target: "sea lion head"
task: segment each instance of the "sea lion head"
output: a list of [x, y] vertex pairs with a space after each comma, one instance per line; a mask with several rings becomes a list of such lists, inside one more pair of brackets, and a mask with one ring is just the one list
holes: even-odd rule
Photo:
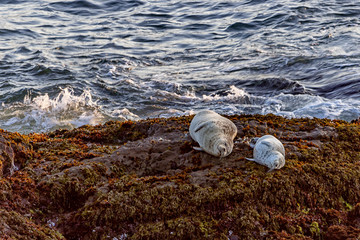
[[270, 170], [268, 171], [271, 171], [275, 169], [279, 169], [283, 167], [285, 164], [285, 158], [280, 152], [276, 151], [272, 152], [271, 156], [269, 156], [269, 160], [268, 162]]
[[249, 143], [250, 147], [253, 148], [255, 147], [257, 140], [258, 142], [259, 137], [254, 137], [256, 138], [252, 138]]
[[233, 142], [225, 139], [219, 139], [214, 146], [215, 154], [215, 155], [220, 157], [220, 158], [228, 156], [232, 151], [233, 147]]

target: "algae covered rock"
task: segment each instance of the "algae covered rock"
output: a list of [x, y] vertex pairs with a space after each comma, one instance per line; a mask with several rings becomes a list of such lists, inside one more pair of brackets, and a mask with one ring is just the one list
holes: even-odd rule
[[28, 160], [32, 159], [32, 148], [28, 138], [17, 133], [11, 133], [4, 131], [0, 129], [0, 177], [3, 176], [12, 175], [15, 170], [24, 167]]
[[36, 224], [33, 220], [27, 217], [22, 215], [15, 211], [7, 211], [3, 209], [0, 209], [0, 233], [1, 239], [45, 239], [49, 240], [58, 239], [66, 239], [59, 232], [49, 227], [44, 225], [40, 225]]
[[[356, 122], [332, 121], [325, 119], [287, 119], [272, 115], [238, 115], [229, 117], [239, 129], [235, 139], [233, 152], [227, 157], [221, 159], [192, 149], [197, 144], [189, 137], [188, 130], [191, 117], [143, 120], [136, 122], [109, 122], [103, 125], [87, 126], [71, 130], [58, 130], [52, 133], [23, 135], [4, 132], [0, 141], [1, 159], [3, 174], [0, 178], [0, 209], [2, 220], [0, 224], [0, 233], [9, 238], [38, 239], [284, 239], [336, 239], [336, 235], [355, 239], [360, 237], [360, 220], [359, 216], [360, 202], [360, 125]], [[252, 156], [252, 150], [246, 143], [246, 139], [262, 136], [271, 133], [282, 142], [286, 150], [286, 165], [281, 169], [267, 174], [267, 168], [244, 159]], [[10, 172], [12, 161], [15, 167], [12, 176]], [[32, 238], [27, 234], [32, 231], [37, 233]]]
[[15, 169], [14, 161], [14, 157], [15, 155], [13, 150], [9, 143], [4, 137], [0, 137], [0, 176], [12, 174]]

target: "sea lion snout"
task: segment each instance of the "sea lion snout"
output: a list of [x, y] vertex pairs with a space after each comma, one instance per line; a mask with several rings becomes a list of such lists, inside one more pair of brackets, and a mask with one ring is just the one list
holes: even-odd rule
[[254, 137], [256, 138], [252, 138], [249, 143], [250, 147], [253, 148], [254, 148], [256, 143], [259, 138], [260, 137]]
[[280, 152], [276, 151], [274, 151], [271, 156], [271, 158], [269, 162], [270, 164], [270, 166], [268, 166], [271, 170], [275, 169], [279, 169], [283, 167], [285, 164], [285, 158]]
[[217, 147], [218, 153], [217, 155], [220, 157], [225, 157], [229, 155], [232, 151], [233, 147], [233, 144], [229, 143], [227, 143], [229, 142], [225, 140], [221, 140], [217, 143]]
[[217, 149], [218, 151], [218, 156], [221, 157], [225, 157], [226, 153], [226, 149], [224, 145], [219, 145]]

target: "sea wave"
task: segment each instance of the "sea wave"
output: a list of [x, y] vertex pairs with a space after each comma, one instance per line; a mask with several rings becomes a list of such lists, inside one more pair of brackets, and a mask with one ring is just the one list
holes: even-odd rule
[[[193, 89], [191, 93], [187, 92], [187, 87], [180, 84], [175, 85], [165, 82], [158, 81], [151, 84], [147, 83], [138, 85], [141, 89], [146, 87], [144, 96], [155, 104], [151, 107], [141, 103], [129, 106], [125, 103], [114, 108], [109, 108], [98, 99], [94, 100], [90, 90], [86, 90], [77, 95], [72, 88], [60, 89], [60, 92], [52, 97], [47, 93], [35, 96], [29, 92], [25, 97], [23, 101], [9, 104], [2, 103], [0, 110], [0, 123], [3, 129], [14, 131], [19, 131], [24, 133], [49, 131], [61, 128], [69, 129], [87, 124], [94, 125], [102, 123], [108, 120], [139, 120], [149, 118], [179, 116], [194, 114], [198, 111], [204, 109], [211, 109], [225, 115], [242, 114], [266, 114], [270, 113], [290, 118], [301, 117], [339, 119], [350, 121], [360, 116], [360, 101], [353, 99], [344, 100], [338, 99], [329, 99], [319, 96], [307, 94], [297, 94], [297, 95], [281, 93], [277, 95], [267, 97], [251, 94], [244, 90], [233, 85], [204, 95], [204, 90], [198, 91]], [[149, 86], [157, 86], [160, 88], [153, 88]], [[178, 92], [174, 92], [176, 88]]]
[[360, 117], [359, 108], [359, 74], [360, 60], [359, 3], [352, 1], [272, 1], [255, 0], [243, 1], [154, 1], [132, 0], [119, 1], [109, 0], [100, 1], [88, 0], [41, 0], [27, 1], [18, 0], [1, 2], [0, 13], [2, 17], [0, 48], [0, 123], [2, 128], [13, 131], [34, 132], [48, 131], [58, 128], [70, 128], [86, 124], [99, 124], [111, 119], [120, 120], [130, 120], [191, 114], [201, 109], [211, 109], [223, 114], [265, 114], [270, 113], [291, 117], [314, 117], [349, 120]]
[[97, 101], [94, 101], [90, 90], [85, 90], [79, 95], [76, 94], [72, 88], [63, 88], [55, 97], [50, 97], [48, 93], [36, 96], [33, 96], [30, 91], [24, 98], [23, 102], [19, 102], [8, 104], [2, 103], [2, 107], [0, 109], [0, 123], [3, 129], [13, 131], [17, 131], [25, 133], [34, 132], [44, 132], [54, 130], [59, 128], [70, 129], [88, 124], [93, 125], [99, 124], [111, 119], [136, 120], [140, 118], [128, 110], [124, 109], [110, 113], [103, 111]]

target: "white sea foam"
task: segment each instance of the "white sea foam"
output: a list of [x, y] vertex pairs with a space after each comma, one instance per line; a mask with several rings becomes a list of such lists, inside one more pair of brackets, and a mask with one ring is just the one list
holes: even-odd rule
[[[119, 102], [118, 106], [106, 109], [93, 99], [90, 91], [86, 90], [81, 94], [77, 94], [70, 88], [61, 89], [57, 96], [51, 97], [47, 93], [36, 96], [26, 95], [22, 103], [1, 104], [0, 111], [0, 127], [12, 131], [19, 131], [23, 133], [49, 131], [60, 128], [72, 128], [87, 124], [99, 124], [111, 119], [122, 120], [138, 120], [150, 117], [163, 117], [180, 116], [193, 114], [202, 109], [211, 109], [223, 114], [266, 114], [271, 113], [291, 118], [298, 117], [341, 119], [349, 121], [360, 117], [360, 101], [353, 99], [328, 99], [318, 96], [303, 94], [294, 95], [282, 93], [278, 95], [266, 97], [253, 95], [236, 86], [232, 85], [224, 89], [218, 89], [214, 91], [207, 91], [201, 88], [196, 92], [193, 88], [180, 84], [174, 84], [164, 81], [156, 80], [155, 82], [137, 83], [142, 86], [143, 96], [153, 105], [139, 104], [135, 102], [123, 103]], [[136, 108], [136, 114], [131, 110]]]
[[350, 121], [359, 117], [360, 115], [360, 102], [356, 100], [351, 101], [347, 100], [337, 100], [329, 101], [325, 101], [315, 102], [298, 109], [294, 111], [295, 117], [314, 117], [321, 118], [338, 119], [342, 119]]
[[29, 96], [24, 97], [24, 103], [33, 106], [34, 109], [39, 109], [51, 112], [58, 112], [58, 113], [71, 110], [76, 110], [80, 108], [85, 106], [92, 107], [96, 107], [96, 102], [93, 101], [90, 90], [85, 90], [80, 96], [76, 96], [71, 88], [64, 88], [66, 89], [61, 89], [61, 91], [54, 99], [50, 99], [47, 93], [36, 97], [31, 100]]
[[132, 121], [136, 120], [140, 120], [141, 118], [137, 115], [131, 112], [126, 108], [124, 108], [120, 110], [117, 109], [113, 111], [111, 115], [115, 118], [125, 120], [132, 120]]
[[204, 95], [202, 96], [202, 100], [206, 102], [213, 101], [220, 101], [237, 102], [241, 102], [245, 99], [249, 97], [249, 94], [247, 93], [242, 89], [235, 87], [237, 86], [232, 85], [228, 88], [230, 88], [227, 92], [227, 94], [220, 95], [218, 94], [208, 95]]
[[47, 93], [32, 98], [30, 93], [24, 97], [23, 103], [18, 103], [3, 107], [1, 110], [0, 122], [7, 130], [25, 132], [39, 132], [53, 130], [57, 128], [69, 128], [78, 127], [85, 124], [98, 124], [104, 121], [104, 116], [100, 111], [100, 109], [96, 102], [92, 98], [90, 91], [86, 90], [81, 94], [77, 96], [71, 88], [61, 89], [59, 94], [51, 99]]
[[[230, 86], [228, 90], [223, 91], [219, 94], [202, 95], [202, 97], [198, 97], [193, 103], [198, 109], [207, 108], [215, 110], [223, 114], [266, 114], [270, 113], [291, 118], [309, 117], [336, 119], [340, 119], [350, 121], [359, 117], [360, 117], [360, 101], [353, 99], [344, 100], [323, 98], [323, 97], [306, 94], [295, 95], [282, 93], [274, 96], [268, 97], [251, 95], [244, 90], [234, 86]], [[204, 106], [199, 108], [198, 106]]]
[[336, 99], [327, 99], [319, 96], [315, 96], [304, 94], [300, 95], [282, 94], [277, 95], [277, 96], [267, 99], [264, 103], [262, 110], [262, 114], [272, 113], [289, 117], [309, 117], [336, 119], [341, 119], [349, 121], [358, 118], [360, 115], [360, 101], [353, 99], [344, 100]]
[[346, 100], [340, 100], [328, 99], [318, 96], [303, 94], [294, 95], [281, 93], [278, 95], [266, 97], [253, 95], [240, 88], [233, 85], [229, 86], [228, 89], [221, 89], [209, 94], [199, 94], [193, 90], [189, 92], [184, 91], [185, 87], [178, 83], [177, 84], [157, 80], [154, 82], [146, 84], [147, 91], [151, 93], [150, 100], [155, 100], [164, 102], [179, 101], [188, 103], [187, 109], [179, 108], [175, 106], [162, 106], [162, 109], [150, 113], [146, 113], [146, 117], [166, 117], [183, 115], [187, 115], [198, 111], [192, 111], [198, 108], [198, 110], [208, 108], [223, 114], [266, 114], [271, 113], [291, 118], [298, 117], [341, 119], [349, 121], [360, 117], [360, 101], [352, 99]]
[[150, 98], [152, 100], [164, 101], [179, 100], [187, 102], [189, 102], [193, 101], [197, 99], [196, 96], [189, 92], [188, 92], [184, 94], [179, 94], [175, 92], [173, 92], [162, 90], [156, 90]]
[[[152, 100], [165, 101], [169, 101], [173, 100], [191, 103], [194, 104], [199, 104], [199, 102], [209, 103], [214, 102], [222, 102], [243, 103], [249, 100], [250, 95], [242, 89], [232, 85], [228, 89], [221, 93], [203, 94], [201, 95], [197, 94], [193, 88], [187, 88], [182, 85], [178, 83], [170, 83], [163, 81], [156, 81], [156, 83], [152, 82], [152, 83], [146, 85], [148, 92], [151, 93], [149, 98]], [[160, 89], [158, 88], [160, 84]]]

